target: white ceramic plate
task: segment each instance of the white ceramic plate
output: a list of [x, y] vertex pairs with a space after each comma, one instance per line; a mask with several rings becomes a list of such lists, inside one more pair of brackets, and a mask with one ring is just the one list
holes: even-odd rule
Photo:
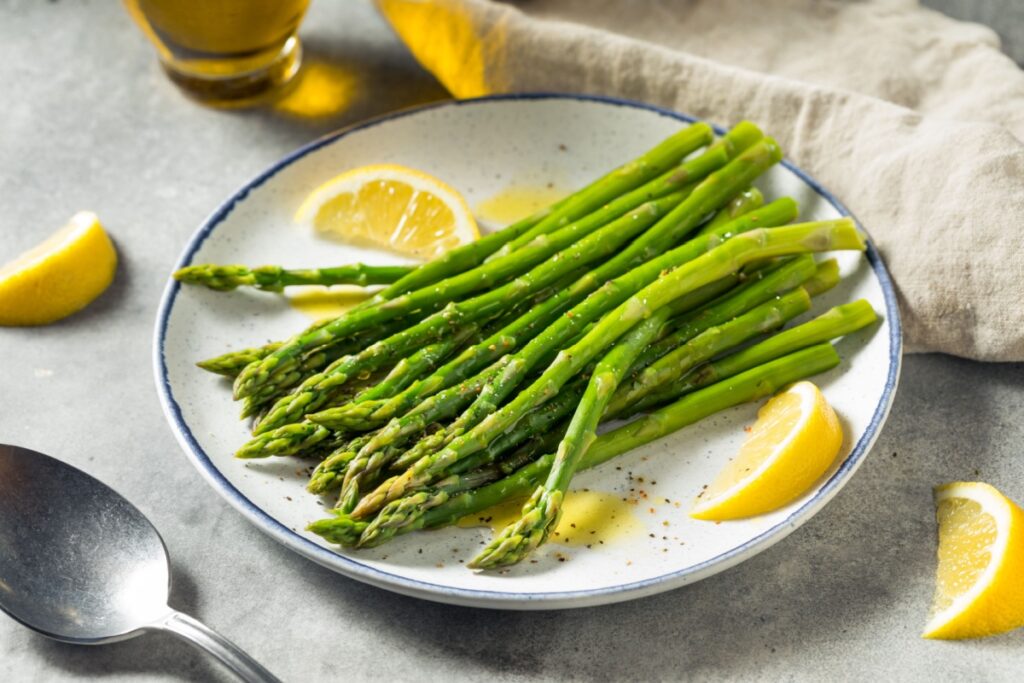
[[[718, 524], [693, 521], [685, 514], [689, 503], [739, 445], [757, 407], [740, 406], [576, 476], [574, 486], [636, 498], [642, 488], [648, 497], [632, 508], [638, 530], [594, 549], [550, 544], [536, 554], [539, 561], [499, 573], [475, 574], [462, 565], [491, 533], [485, 529], [456, 528], [407, 535], [370, 551], [339, 551], [303, 529], [308, 522], [324, 516], [322, 504], [304, 491], [303, 463], [290, 457], [246, 463], [231, 455], [248, 438], [226, 383], [196, 368], [194, 362], [229, 350], [287, 336], [311, 322], [276, 296], [257, 292], [216, 293], [169, 283], [158, 314], [154, 354], [158, 390], [166, 415], [184, 450], [212, 487], [256, 526], [294, 551], [347, 576], [408, 595], [464, 605], [527, 609], [576, 607], [621, 601], [678, 587], [733, 566], [783, 538], [823, 507], [851, 477], [874, 442], [892, 401], [900, 367], [900, 331], [894, 292], [877, 252], [870, 245], [867, 255], [838, 254], [844, 279], [838, 288], [817, 300], [812, 315], [838, 303], [866, 297], [883, 319], [879, 325], [839, 341], [842, 366], [816, 379], [844, 422], [846, 439], [838, 465], [809, 493], [780, 511], [750, 520]], [[435, 174], [463, 192], [472, 206], [512, 185], [577, 187], [648, 148], [691, 120], [682, 115], [631, 102], [575, 96], [537, 95], [490, 98], [438, 104], [381, 118], [331, 135], [293, 153], [250, 182], [213, 213], [185, 248], [178, 265], [202, 262], [323, 266], [358, 261], [393, 264], [395, 256], [323, 241], [292, 224], [292, 214], [309, 190], [341, 171], [364, 164], [394, 161]], [[848, 212], [802, 171], [783, 163], [758, 183], [769, 198], [789, 195], [799, 200], [804, 220], [833, 218]], [[679, 506], [649, 502], [663, 498], [683, 503]]]

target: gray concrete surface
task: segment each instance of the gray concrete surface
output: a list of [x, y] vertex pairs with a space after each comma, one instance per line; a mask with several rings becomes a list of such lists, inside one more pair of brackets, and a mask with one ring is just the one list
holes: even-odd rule
[[[929, 643], [917, 637], [931, 597], [934, 543], [930, 486], [955, 478], [985, 479], [1024, 500], [1024, 422], [1024, 366], [978, 364], [946, 357], [909, 356], [890, 421], [862, 470], [824, 511], [785, 541], [743, 565], [686, 589], [627, 604], [569, 612], [505, 613], [449, 607], [402, 597], [347, 580], [294, 555], [257, 532], [207, 486], [179, 450], [158, 408], [150, 367], [151, 329], [160, 289], [183, 243], [208, 211], [239, 184], [287, 151], [338, 125], [393, 108], [445, 96], [441, 88], [418, 68], [366, 4], [354, 2], [318, 2], [303, 31], [310, 56], [346, 74], [348, 105], [337, 115], [306, 121], [267, 111], [234, 113], [206, 110], [183, 99], [158, 71], [148, 47], [114, 0], [0, 0], [0, 255], [10, 255], [33, 244], [81, 207], [98, 210], [116, 239], [123, 259], [116, 285], [86, 312], [57, 325], [36, 329], [0, 329], [0, 439], [58, 455], [111, 483], [145, 511], [163, 533], [173, 558], [174, 604], [222, 630], [288, 681], [449, 680], [1019, 680], [1024, 663], [1022, 632], [973, 643]], [[91, 678], [132, 681], [229, 680], [209, 659], [160, 634], [99, 649], [48, 642], [0, 616], [0, 682], [55, 681]]]

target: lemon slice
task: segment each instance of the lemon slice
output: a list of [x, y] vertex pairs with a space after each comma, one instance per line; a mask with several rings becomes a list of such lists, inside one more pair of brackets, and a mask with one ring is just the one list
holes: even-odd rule
[[838, 454], [843, 440], [842, 429], [835, 413], [818, 388], [811, 382], [802, 381], [793, 385], [767, 402], [758, 412], [758, 418], [737, 456], [727, 465], [712, 484], [702, 492], [690, 513], [693, 518], [705, 520], [729, 520], [766, 513], [783, 506], [805, 493], [830, 466]]
[[938, 563], [935, 595], [931, 613], [922, 637], [948, 639], [979, 637], [1005, 632], [1024, 624], [1024, 511], [993, 487], [985, 483], [955, 482], [938, 487], [935, 492], [939, 530]]
[[72, 217], [68, 224], [41, 244], [0, 268], [0, 325], [22, 326], [47, 324], [66, 317], [83, 308], [104, 292], [113, 280], [117, 262], [117, 255], [114, 247], [95, 214], [88, 212], [81, 212]]
[[385, 248], [422, 260], [434, 258], [458, 246], [471, 242], [479, 237], [478, 227], [466, 202], [456, 190], [444, 182], [425, 173], [399, 165], [381, 164], [360, 167], [339, 175], [320, 186], [309, 195], [296, 213], [296, 221], [313, 225], [316, 231], [356, 243]]

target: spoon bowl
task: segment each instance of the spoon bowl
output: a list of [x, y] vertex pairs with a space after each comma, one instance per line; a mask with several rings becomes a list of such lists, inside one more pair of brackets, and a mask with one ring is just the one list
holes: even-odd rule
[[140, 511], [110, 487], [91, 476], [59, 460], [25, 448], [0, 444], [0, 609], [31, 629], [56, 640], [80, 644], [100, 644], [127, 639], [149, 631], [168, 631], [211, 653], [246, 681], [278, 681], [275, 677], [233, 644], [195, 620], [169, 607], [170, 578], [168, 554], [158, 531]]

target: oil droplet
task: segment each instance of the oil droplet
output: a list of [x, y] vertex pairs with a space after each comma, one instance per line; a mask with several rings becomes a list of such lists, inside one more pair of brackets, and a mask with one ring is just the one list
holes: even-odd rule
[[[603, 544], [618, 538], [642, 533], [644, 528], [634, 514], [635, 507], [624, 501], [620, 495], [603, 492], [576, 490], [566, 496], [561, 519], [557, 528], [549, 538], [549, 542], [575, 546], [583, 546]], [[460, 519], [457, 525], [464, 528], [485, 527], [496, 532], [518, 519], [525, 499], [521, 498], [504, 502]]]
[[310, 286], [291, 288], [287, 295], [288, 301], [291, 306], [314, 320], [321, 320], [326, 318], [340, 316], [373, 294], [362, 287], [352, 286], [338, 286], [332, 287]]
[[566, 195], [565, 191], [556, 187], [534, 187], [522, 185], [513, 185], [478, 203], [475, 212], [480, 219], [501, 224], [508, 224], [532, 214], [551, 205]]

